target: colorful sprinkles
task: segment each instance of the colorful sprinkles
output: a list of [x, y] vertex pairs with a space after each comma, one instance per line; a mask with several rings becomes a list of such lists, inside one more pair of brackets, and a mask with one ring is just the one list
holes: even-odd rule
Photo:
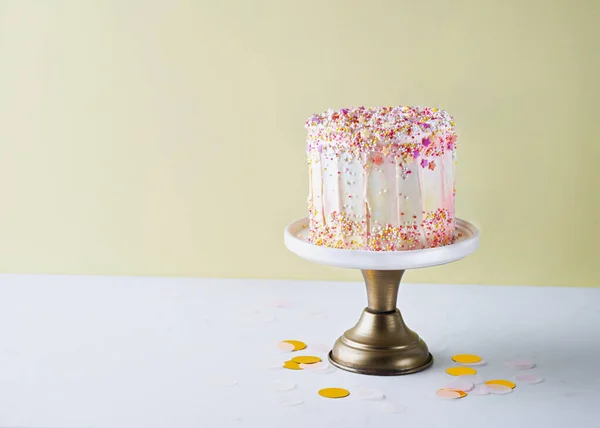
[[[310, 225], [309, 240], [317, 245], [353, 250], [394, 251], [421, 249], [452, 244], [455, 240], [454, 197], [454, 165], [456, 142], [453, 118], [443, 110], [421, 107], [398, 106], [394, 107], [361, 107], [332, 110], [311, 116], [305, 124], [308, 130], [307, 147], [311, 186], [308, 202]], [[427, 210], [410, 201], [408, 189], [422, 194], [421, 186], [432, 185], [430, 193], [440, 197], [437, 206], [430, 203]], [[390, 212], [402, 210], [397, 220], [390, 220]], [[376, 180], [376, 190], [367, 190], [369, 180]], [[387, 197], [388, 189], [399, 189], [400, 193]], [[424, 183], [423, 174], [428, 174], [429, 183]], [[376, 212], [386, 212], [383, 218]], [[376, 218], [388, 220], [379, 223]], [[377, 196], [384, 199], [376, 201]], [[445, 156], [450, 151], [451, 157]]]
[[335, 111], [331, 109], [321, 114], [315, 114], [308, 119], [305, 126], [308, 130], [307, 151], [321, 153], [326, 148], [345, 152], [356, 157], [369, 152], [378, 152], [408, 161], [412, 158], [416, 159], [422, 156], [439, 156], [447, 150], [454, 150], [457, 137], [454, 132], [454, 120], [447, 112], [434, 108], [404, 106], [346, 108]]
[[376, 251], [390, 251], [411, 250], [448, 245], [456, 241], [454, 217], [450, 216], [447, 210], [441, 209], [435, 212], [427, 214], [422, 222], [408, 221], [404, 225], [396, 226], [390, 224], [380, 225], [376, 222], [372, 222], [369, 231], [365, 220], [359, 221], [349, 219], [348, 214], [334, 212], [322, 223], [318, 222], [314, 214], [314, 207], [311, 207], [309, 237], [309, 241], [317, 245], [343, 249], [360, 249]]

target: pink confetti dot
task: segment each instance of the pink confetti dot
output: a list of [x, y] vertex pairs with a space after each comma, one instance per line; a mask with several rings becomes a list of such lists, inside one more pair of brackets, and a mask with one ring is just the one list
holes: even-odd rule
[[282, 351], [289, 352], [290, 352], [294, 351], [295, 347], [293, 344], [286, 342], [279, 342], [277, 345], [278, 349]]
[[523, 375], [518, 375], [513, 378], [518, 382], [533, 384], [537, 384], [543, 382], [544, 378], [543, 377], [531, 374], [521, 374]]
[[457, 399], [461, 398], [461, 394], [459, 392], [448, 389], [440, 389], [436, 391], [436, 395], [440, 398], [445, 399]]
[[487, 384], [486, 386], [490, 393], [496, 395], [503, 395], [507, 394], [512, 393], [513, 389], [509, 387], [504, 385], [494, 384]]
[[528, 370], [534, 367], [535, 367], [535, 363], [532, 362], [527, 360], [512, 360], [514, 361], [509, 361], [504, 364], [507, 366], [513, 368], [517, 370]]

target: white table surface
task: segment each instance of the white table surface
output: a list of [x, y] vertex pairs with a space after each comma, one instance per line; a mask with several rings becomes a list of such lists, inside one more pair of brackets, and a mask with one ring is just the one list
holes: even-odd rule
[[[405, 377], [370, 377], [339, 371], [327, 375], [268, 368], [290, 357], [276, 350], [277, 341], [296, 338], [311, 344], [332, 344], [338, 335], [355, 323], [366, 302], [363, 284], [298, 281], [0, 275], [0, 427], [170, 427], [174, 428], [259, 427], [272, 428], [341, 427], [503, 427], [600, 427], [600, 289], [403, 284], [398, 302], [407, 323], [425, 339], [436, 359], [432, 369]], [[502, 363], [515, 358], [532, 359], [538, 366], [531, 371], [545, 377], [545, 382], [537, 385], [519, 385], [511, 395], [470, 397], [446, 402], [433, 395], [448, 379], [444, 371], [454, 353], [477, 353], [490, 363], [478, 370], [485, 378], [507, 378], [515, 374]], [[354, 395], [342, 400], [328, 400], [317, 395], [318, 388], [336, 386], [353, 390], [360, 384], [383, 390], [389, 401], [406, 406], [406, 413], [393, 415], [381, 413], [377, 403], [358, 400]], [[297, 389], [286, 393], [305, 400], [300, 406], [288, 407], [275, 403], [271, 382], [278, 379], [295, 381]], [[290, 308], [276, 307], [276, 299], [290, 302]], [[232, 379], [240, 383], [236, 386], [223, 386]]]

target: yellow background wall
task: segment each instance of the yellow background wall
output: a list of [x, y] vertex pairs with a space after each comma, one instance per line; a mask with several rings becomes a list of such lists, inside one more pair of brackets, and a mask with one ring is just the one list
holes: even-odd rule
[[0, 272], [124, 274], [360, 280], [359, 272], [318, 266], [296, 257], [284, 248], [281, 234], [286, 223], [306, 215], [307, 180], [304, 120], [314, 112], [353, 105], [417, 104], [444, 108], [456, 117], [459, 138], [458, 215], [475, 222], [482, 230], [482, 246], [476, 254], [456, 264], [409, 273], [406, 281], [505, 284], [600, 285], [600, 191], [598, 114], [600, 62], [598, 56], [600, 2], [564, 0], [383, 1], [275, 0], [262, 1], [0, 0]]

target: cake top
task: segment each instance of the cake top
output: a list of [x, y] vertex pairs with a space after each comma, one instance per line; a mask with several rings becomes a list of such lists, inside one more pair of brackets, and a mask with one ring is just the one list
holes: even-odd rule
[[378, 150], [383, 146], [393, 146], [397, 147], [406, 145], [428, 147], [440, 144], [447, 146], [448, 139], [447, 134], [452, 134], [450, 138], [452, 147], [446, 147], [452, 150], [455, 140], [453, 118], [445, 111], [434, 108], [406, 106], [368, 107], [363, 106], [336, 110], [330, 109], [321, 114], [315, 114], [308, 119], [305, 126], [309, 133], [309, 151], [313, 142], [318, 142], [319, 151], [324, 144], [333, 148], [342, 148], [355, 152]]

